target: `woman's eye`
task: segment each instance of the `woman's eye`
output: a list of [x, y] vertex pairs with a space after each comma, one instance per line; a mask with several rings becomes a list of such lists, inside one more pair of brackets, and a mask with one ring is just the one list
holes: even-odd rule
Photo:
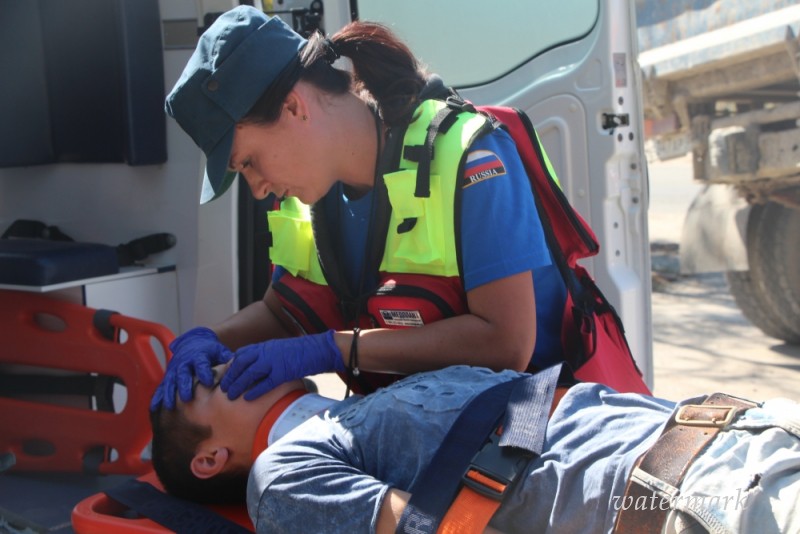
[[240, 172], [247, 168], [251, 166], [251, 161], [248, 157], [248, 159], [244, 160], [238, 164], [231, 162], [230, 164], [229, 171], [234, 172]]

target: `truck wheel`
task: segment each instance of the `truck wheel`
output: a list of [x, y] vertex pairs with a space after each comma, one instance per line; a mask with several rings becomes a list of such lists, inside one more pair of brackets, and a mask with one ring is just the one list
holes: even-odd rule
[[793, 344], [800, 344], [800, 250], [798, 246], [800, 238], [800, 211], [774, 203], [753, 206], [748, 223], [747, 234], [747, 248], [750, 271], [746, 273], [729, 273], [728, 279], [735, 299], [745, 316], [766, 334]]
[[788, 328], [784, 326], [779, 316], [772, 311], [762, 294], [757, 290], [755, 285], [752, 281], [750, 271], [727, 271], [726, 276], [730, 291], [737, 305], [746, 319], [768, 336], [783, 340], [794, 339], [793, 333]]
[[767, 301], [793, 335], [789, 337], [780, 338], [791, 343], [800, 343], [800, 211], [777, 203], [772, 202], [763, 205], [760, 215], [760, 223], [754, 229], [756, 234], [751, 238], [748, 234], [748, 260], [753, 278], [758, 281], [758, 289], [763, 292]]

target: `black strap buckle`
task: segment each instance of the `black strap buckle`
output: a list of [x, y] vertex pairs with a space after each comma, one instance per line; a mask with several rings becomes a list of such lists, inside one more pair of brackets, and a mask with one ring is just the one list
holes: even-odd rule
[[456, 110], [460, 112], [464, 112], [464, 111], [473, 113], [477, 112], [476, 109], [472, 103], [463, 99], [459, 96], [455, 95], [456, 96], [449, 96], [445, 101], [448, 107], [452, 109]]
[[[499, 446], [500, 436], [496, 431], [491, 434], [489, 439], [473, 458], [462, 479], [463, 484], [482, 495], [499, 501], [503, 498], [507, 490], [524, 470], [534, 455], [530, 452], [520, 448], [510, 447], [503, 447]], [[476, 473], [488, 479], [490, 483], [482, 482], [479, 477], [469, 476]], [[490, 485], [491, 481], [497, 483]]]

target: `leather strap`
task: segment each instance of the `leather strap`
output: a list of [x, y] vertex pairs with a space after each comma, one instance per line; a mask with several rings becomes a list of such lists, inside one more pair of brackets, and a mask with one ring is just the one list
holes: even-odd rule
[[701, 405], [693, 404], [680, 406], [656, 442], [637, 461], [629, 478], [614, 529], [614, 534], [652, 532], [661, 532], [670, 508], [662, 504], [669, 500], [673, 496], [656, 491], [643, 483], [648, 479], [658, 479], [675, 489], [676, 495], [686, 472], [694, 460], [714, 438], [744, 411], [757, 406], [758, 404], [721, 393], [715, 393], [705, 398]]

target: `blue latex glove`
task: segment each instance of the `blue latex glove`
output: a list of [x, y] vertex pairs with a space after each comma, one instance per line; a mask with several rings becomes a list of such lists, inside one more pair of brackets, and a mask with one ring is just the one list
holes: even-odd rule
[[160, 405], [170, 410], [175, 408], [177, 391], [182, 401], [187, 402], [193, 398], [193, 380], [196, 375], [199, 382], [209, 387], [215, 382], [211, 367], [228, 362], [233, 357], [233, 353], [226, 347], [220, 343], [216, 335], [211, 329], [204, 327], [196, 327], [186, 332], [173, 340], [169, 347], [173, 354], [167, 366], [164, 377], [153, 395], [150, 406], [151, 411], [157, 410]]
[[312, 375], [332, 371], [344, 372], [345, 368], [341, 354], [333, 338], [334, 330], [324, 333], [291, 338], [273, 340], [244, 347], [236, 351], [234, 359], [220, 382], [220, 388], [227, 393], [229, 399], [234, 400], [244, 393], [244, 399], [249, 401], [259, 397], [282, 383]]

